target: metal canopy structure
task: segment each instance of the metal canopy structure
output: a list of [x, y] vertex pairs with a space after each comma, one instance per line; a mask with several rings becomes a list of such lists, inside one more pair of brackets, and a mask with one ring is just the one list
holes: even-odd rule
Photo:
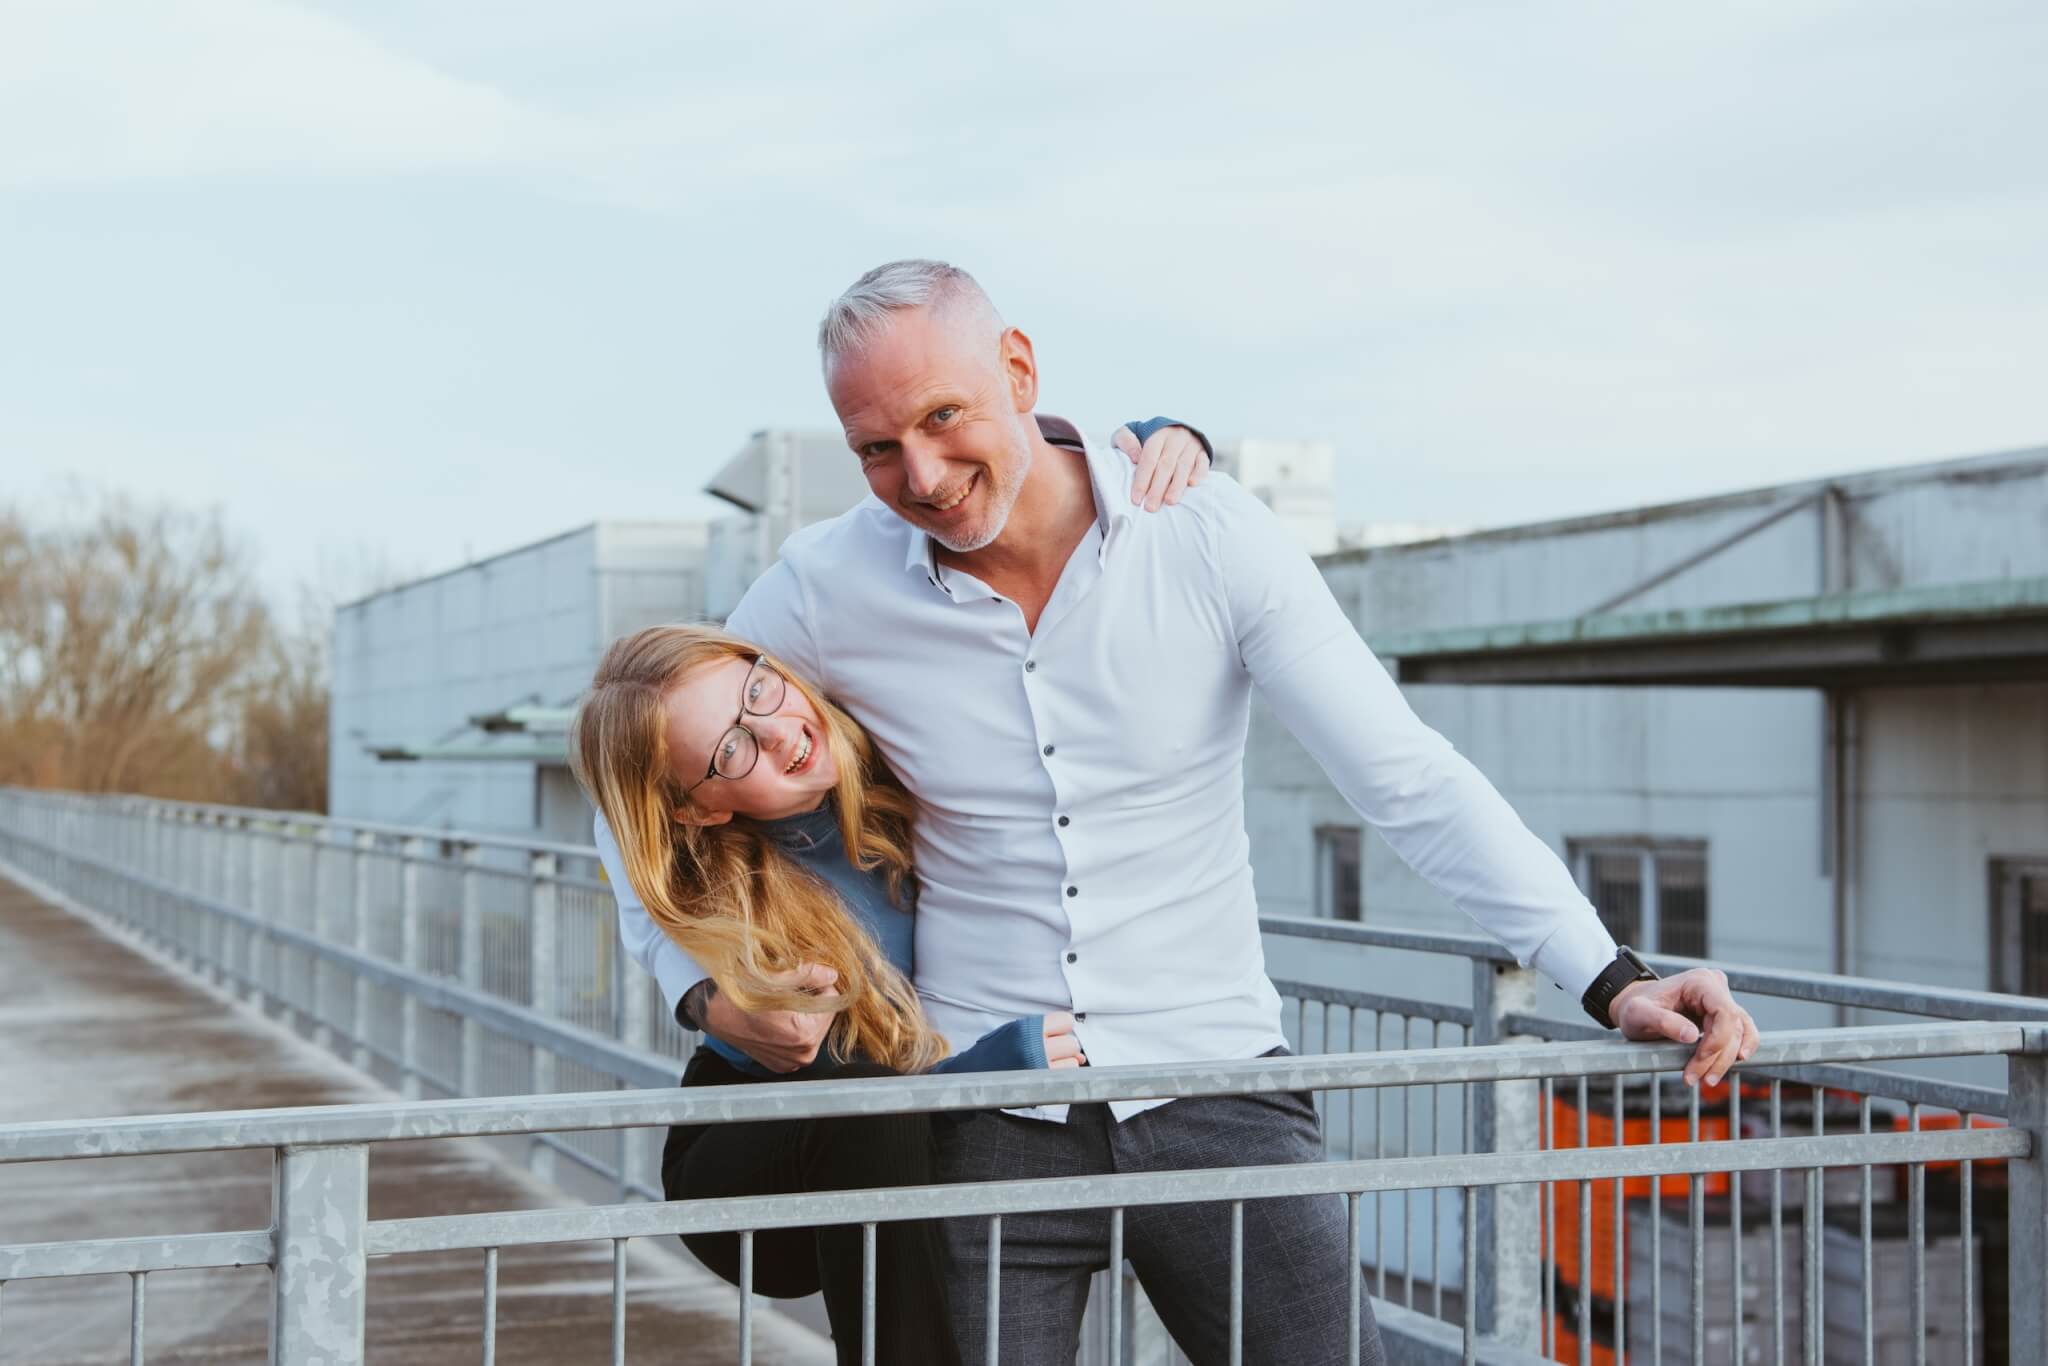
[[1926, 685], [2048, 680], [2048, 576], [1895, 590], [1832, 594], [1773, 602], [1637, 613], [1606, 613], [1550, 622], [1376, 636], [1369, 641], [1403, 683], [1841, 688], [1880, 685]]

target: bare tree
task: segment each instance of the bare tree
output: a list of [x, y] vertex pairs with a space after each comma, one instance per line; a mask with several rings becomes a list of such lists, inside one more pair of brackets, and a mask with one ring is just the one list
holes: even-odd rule
[[325, 811], [328, 791], [330, 674], [327, 641], [332, 612], [321, 593], [304, 592], [298, 627], [274, 631], [266, 643], [257, 669], [239, 704], [234, 726], [232, 800], [238, 804], [293, 811]]
[[88, 791], [130, 791], [199, 799], [224, 797], [222, 754], [271, 637], [270, 616], [250, 580], [244, 555], [213, 514], [196, 515], [110, 496], [81, 518], [46, 528], [31, 527], [17, 511], [0, 518], [0, 779]]

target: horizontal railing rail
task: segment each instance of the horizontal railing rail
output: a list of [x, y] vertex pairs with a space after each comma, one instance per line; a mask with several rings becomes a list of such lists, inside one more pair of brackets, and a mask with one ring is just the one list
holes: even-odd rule
[[[1608, 1043], [1518, 1043], [1479, 1049], [1427, 1049], [1183, 1064], [910, 1076], [886, 1080], [828, 1080], [460, 1100], [374, 1103], [209, 1114], [144, 1116], [87, 1122], [45, 1121], [0, 1127], [0, 1163], [590, 1130], [1025, 1107], [1132, 1100], [1649, 1074], [1679, 1070], [1692, 1055], [1684, 1044]], [[1778, 1032], [1765, 1038], [1746, 1067], [2004, 1055], [2040, 1047], [2041, 1033], [2014, 1024], [1984, 1022]]]

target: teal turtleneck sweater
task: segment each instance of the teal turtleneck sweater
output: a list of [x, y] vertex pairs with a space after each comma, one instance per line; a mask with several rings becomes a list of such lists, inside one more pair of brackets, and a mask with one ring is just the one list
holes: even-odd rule
[[[889, 960], [908, 979], [914, 979], [913, 917], [890, 900], [885, 878], [878, 872], [864, 872], [852, 865], [839, 830], [836, 806], [830, 800], [816, 810], [756, 825], [798, 864], [832, 889]], [[1043, 1044], [1044, 1016], [1036, 1015], [1014, 1020], [988, 1033], [966, 1050], [941, 1060], [932, 1070], [940, 1072], [973, 1072], [1043, 1068], [1048, 1066]], [[825, 1058], [793, 1074], [773, 1074], [724, 1041], [706, 1032], [705, 1045], [739, 1069], [760, 1076], [803, 1077], [831, 1065]]]

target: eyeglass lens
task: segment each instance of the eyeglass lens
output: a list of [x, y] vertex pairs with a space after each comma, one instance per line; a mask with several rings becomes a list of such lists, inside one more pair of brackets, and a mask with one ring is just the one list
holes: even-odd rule
[[[775, 714], [786, 698], [786, 684], [782, 676], [764, 661], [758, 661], [749, 674], [743, 689], [742, 715], [765, 716]], [[731, 781], [746, 777], [759, 760], [758, 744], [750, 730], [736, 723], [721, 739], [714, 757], [715, 772]]]

